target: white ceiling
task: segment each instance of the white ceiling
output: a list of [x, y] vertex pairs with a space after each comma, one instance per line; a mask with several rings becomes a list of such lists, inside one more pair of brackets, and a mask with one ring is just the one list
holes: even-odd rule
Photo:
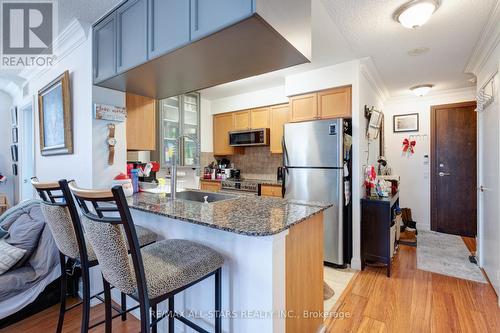
[[[309, 69], [359, 58], [371, 57], [390, 95], [395, 96], [410, 95], [409, 87], [419, 84], [430, 83], [435, 85], [434, 91], [467, 87], [473, 85], [469, 80], [472, 76], [464, 73], [467, 62], [497, 0], [441, 0], [441, 5], [427, 24], [416, 30], [406, 29], [392, 19], [394, 11], [409, 0], [312, 0], [313, 6], [312, 14], [313, 30], [313, 55], [312, 64], [304, 65], [207, 89], [204, 94], [208, 99], [219, 98], [284, 84], [284, 76]], [[418, 56], [409, 56], [407, 51], [422, 47], [430, 48], [428, 52]]]
[[[464, 74], [464, 70], [483, 29], [497, 0], [441, 0], [441, 5], [428, 22], [422, 27], [416, 30], [406, 29], [392, 19], [393, 12], [407, 0], [323, 0], [330, 15], [358, 58], [371, 56], [390, 94], [394, 96], [407, 94], [410, 86], [426, 83], [435, 84], [434, 91], [466, 87], [470, 85], [470, 75]], [[408, 56], [407, 51], [425, 46], [431, 50], [421, 56]]]
[[312, 62], [294, 67], [265, 74], [229, 83], [206, 89], [202, 91], [203, 97], [209, 99], [216, 99], [268, 88], [284, 85], [285, 77], [291, 74], [324, 66], [331, 65], [351, 60], [356, 57], [342, 35], [338, 31], [336, 27], [323, 4], [320, 0], [312, 0], [312, 6], [311, 10], [312, 20]]
[[[285, 76], [302, 71], [364, 57], [372, 57], [390, 94], [394, 96], [407, 94], [410, 86], [423, 83], [431, 83], [436, 85], [434, 91], [465, 87], [471, 84], [468, 80], [471, 76], [463, 73], [468, 60], [493, 7], [498, 0], [441, 0], [441, 6], [427, 24], [417, 30], [406, 29], [392, 20], [392, 13], [407, 0], [312, 0], [312, 63], [270, 73], [222, 85], [204, 90], [204, 96], [210, 99], [214, 99], [266, 88], [283, 85]], [[122, 0], [65, 0], [59, 2], [59, 31], [61, 31], [75, 18], [88, 23], [93, 23]], [[14, 72], [6, 72], [2, 70], [0, 74], [0, 89], [9, 80], [17, 80]], [[419, 56], [408, 56], [407, 51], [420, 47], [429, 47], [429, 52]]]
[[61, 31], [75, 18], [82, 22], [93, 24], [102, 16], [123, 0], [63, 0], [58, 2], [58, 30]]

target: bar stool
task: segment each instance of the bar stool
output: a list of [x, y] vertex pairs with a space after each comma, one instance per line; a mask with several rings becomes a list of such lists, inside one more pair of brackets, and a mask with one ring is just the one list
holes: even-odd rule
[[[89, 327], [90, 313], [90, 299], [96, 298], [105, 303], [107, 302], [100, 296], [106, 291], [90, 296], [90, 282], [89, 269], [99, 264], [92, 246], [88, 242], [80, 221], [80, 217], [72, 195], [66, 180], [49, 183], [42, 183], [35, 177], [30, 181], [42, 200], [41, 209], [60, 253], [61, 282], [60, 311], [56, 333], [62, 332], [65, 313], [83, 303], [81, 331], [86, 333], [90, 329], [106, 322], [105, 319]], [[83, 300], [67, 308], [66, 307], [67, 275], [66, 268], [66, 258], [72, 259], [81, 269], [83, 288]], [[156, 242], [158, 236], [153, 232], [143, 227], [137, 227], [138, 233], [138, 242], [141, 247]], [[119, 313], [112, 318], [121, 316], [122, 320], [126, 320], [126, 313], [137, 308], [126, 309], [126, 295], [122, 293], [121, 302], [121, 308], [113, 308]]]
[[[135, 299], [140, 306], [141, 332], [157, 331], [157, 323], [168, 315], [168, 333], [174, 333], [174, 319], [178, 320], [197, 332], [208, 332], [175, 311], [174, 298], [176, 294], [213, 275], [215, 279], [215, 333], [221, 333], [221, 270], [224, 260], [222, 255], [208, 247], [188, 240], [174, 239], [164, 240], [140, 249], [136, 229], [122, 187], [116, 186], [110, 191], [96, 191], [80, 189], [72, 181], [69, 186], [83, 214], [81, 218], [90, 241], [98, 259], [104, 279], [105, 293], [109, 293], [109, 289], [111, 285]], [[157, 304], [168, 299], [168, 312], [157, 317]], [[126, 239], [131, 248], [128, 256], [124, 237], [120, 230], [121, 225], [125, 230]], [[109, 321], [111, 310], [109, 300], [106, 296], [106, 317]], [[101, 203], [112, 203], [117, 206], [112, 211], [108, 204], [102, 208]], [[89, 207], [94, 207], [95, 214], [90, 211]], [[150, 309], [153, 314], [152, 321], [149, 314]], [[115, 216], [104, 215], [113, 212]], [[117, 211], [120, 217], [116, 217]]]

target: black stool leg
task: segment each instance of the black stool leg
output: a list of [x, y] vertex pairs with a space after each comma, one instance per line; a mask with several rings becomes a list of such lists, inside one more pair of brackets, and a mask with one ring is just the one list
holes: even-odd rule
[[65, 256], [61, 253], [60, 254], [60, 267], [61, 271], [60, 298], [60, 309], [59, 316], [56, 333], [61, 333], [62, 331], [64, 319], [66, 303], [67, 281], [66, 266], [65, 268], [66, 264]]
[[105, 309], [105, 332], [107, 333], [111, 333], [112, 331], [112, 316], [111, 297], [110, 284], [106, 281], [104, 277], [102, 278], [103, 282], [104, 291]]
[[82, 262], [81, 265], [82, 274], [83, 294], [83, 302], [82, 300], [83, 310], [81, 328], [81, 333], [88, 333], [89, 329], [90, 313], [90, 288], [89, 269], [86, 264]]
[[[156, 304], [151, 306], [152, 320], [153, 323], [157, 318], [158, 313], [157, 312], [157, 306]], [[157, 323], [154, 323], [152, 326], [152, 333], [157, 333]]]
[[127, 311], [127, 305], [126, 294], [122, 293], [121, 294], [121, 309], [122, 313], [121, 318], [122, 321], [126, 321], [127, 319], [127, 314], [126, 309]]
[[174, 327], [175, 311], [174, 296], [173, 296], [168, 299], [168, 308], [169, 306], [168, 315], [168, 333], [174, 333]]
[[220, 268], [216, 271], [215, 276], [215, 333], [220, 333], [222, 332], [221, 323], [222, 325], [221, 318], [221, 301], [222, 296], [221, 283], [221, 268]]

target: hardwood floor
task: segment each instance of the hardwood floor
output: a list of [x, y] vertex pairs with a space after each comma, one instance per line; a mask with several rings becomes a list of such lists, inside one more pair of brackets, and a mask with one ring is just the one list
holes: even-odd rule
[[[50, 333], [56, 331], [57, 324], [59, 313], [59, 305], [55, 305], [20, 322], [0, 330], [3, 333]], [[78, 307], [65, 314], [63, 333], [80, 333], [81, 315], [81, 307]], [[122, 322], [120, 318], [113, 319], [113, 332], [127, 333], [132, 332], [136, 333], [140, 331], [140, 322], [136, 318], [129, 314], [126, 321]], [[104, 319], [104, 305], [100, 304], [91, 308], [91, 318], [90, 323], [91, 325]], [[90, 333], [99, 333], [104, 332], [104, 325], [101, 325], [89, 331]], [[68, 306], [75, 303], [76, 299], [68, 300]]]
[[476, 251], [477, 251], [476, 240], [476, 239], [471, 237], [467, 237], [463, 236], [462, 239], [470, 252], [475, 255]]
[[[495, 294], [490, 285], [455, 278], [416, 269], [416, 248], [402, 245], [393, 263], [393, 270], [391, 278], [386, 277], [384, 268], [369, 267], [355, 276], [337, 303], [337, 313], [345, 317], [341, 319], [328, 319], [326, 323], [328, 332], [414, 332], [418, 333], [431, 332], [500, 332], [500, 312]], [[0, 331], [4, 333], [24, 333], [54, 332], [57, 324], [59, 307], [56, 305], [25, 320]], [[127, 322], [123, 322], [118, 318], [113, 321], [113, 332], [139, 332], [139, 321], [129, 314]], [[79, 333], [81, 311], [76, 309], [67, 313], [63, 332]], [[104, 318], [103, 305], [92, 308], [92, 323]], [[104, 326], [100, 326], [90, 332], [104, 332]], [[468, 248], [472, 250], [475, 246], [473, 241], [469, 240]]]
[[349, 317], [341, 319], [329, 319], [326, 324], [328, 332], [490, 332], [500, 332], [500, 311], [494, 291], [490, 285], [459, 279], [416, 269], [416, 248], [405, 246], [401, 246], [398, 254], [393, 263], [393, 273], [389, 279], [385, 276], [385, 268], [375, 268], [369, 267], [364, 271], [357, 274], [348, 287], [337, 304], [337, 313]]

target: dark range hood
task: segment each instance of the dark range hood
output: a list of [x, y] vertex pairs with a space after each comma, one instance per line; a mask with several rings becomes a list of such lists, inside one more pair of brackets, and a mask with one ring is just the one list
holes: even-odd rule
[[97, 84], [99, 86], [159, 99], [174, 96], [273, 71], [308, 62], [309, 60], [262, 18], [257, 13], [250, 17], [218, 32], [183, 47], [170, 53], [151, 60], [146, 63]]

